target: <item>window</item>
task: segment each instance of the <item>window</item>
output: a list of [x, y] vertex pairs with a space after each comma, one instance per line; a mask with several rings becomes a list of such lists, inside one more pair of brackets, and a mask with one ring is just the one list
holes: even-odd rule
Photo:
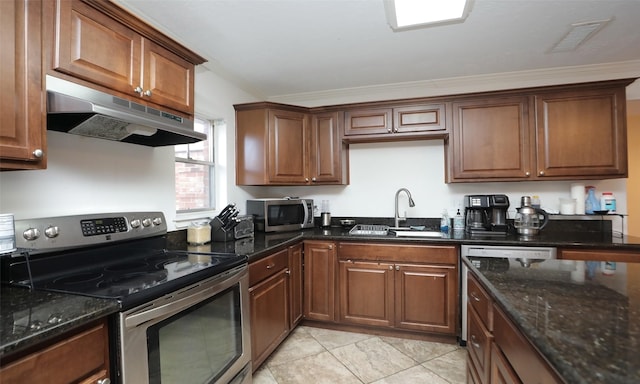
[[207, 140], [191, 144], [175, 145], [175, 178], [176, 200], [176, 212], [181, 213], [211, 210], [215, 208], [214, 179], [215, 170], [214, 161], [213, 125], [210, 121], [196, 118], [194, 122], [194, 129], [207, 135]]

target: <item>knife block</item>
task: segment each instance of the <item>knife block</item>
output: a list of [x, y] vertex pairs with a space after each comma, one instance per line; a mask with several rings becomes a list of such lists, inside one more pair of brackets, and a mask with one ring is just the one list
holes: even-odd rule
[[222, 242], [230, 241], [235, 241], [234, 229], [224, 230], [222, 221], [218, 217], [214, 217], [210, 222], [211, 232], [211, 237], [212, 241], [224, 241]]

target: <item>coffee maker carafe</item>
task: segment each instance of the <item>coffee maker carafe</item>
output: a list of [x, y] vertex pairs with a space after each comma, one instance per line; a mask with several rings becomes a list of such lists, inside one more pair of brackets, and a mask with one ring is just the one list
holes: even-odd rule
[[[548, 222], [548, 214], [544, 210], [537, 208], [533, 208], [531, 204], [531, 200], [530, 196], [521, 196], [521, 207], [517, 208], [517, 213], [514, 219], [514, 225], [519, 235], [527, 237], [528, 236], [534, 236], [538, 234], [540, 230], [544, 228]], [[542, 223], [540, 217], [542, 215]]]
[[471, 234], [490, 236], [502, 236], [506, 235], [508, 230], [507, 219], [507, 212], [509, 205], [509, 198], [505, 195], [467, 195], [464, 197], [465, 213], [465, 230]]

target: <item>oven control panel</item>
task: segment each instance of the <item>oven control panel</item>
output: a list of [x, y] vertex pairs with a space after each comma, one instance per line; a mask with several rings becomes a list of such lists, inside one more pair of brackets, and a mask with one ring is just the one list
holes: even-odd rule
[[104, 244], [117, 241], [130, 240], [148, 237], [166, 235], [167, 229], [163, 212], [125, 212], [127, 213], [93, 214], [17, 220], [15, 222], [15, 229], [16, 245], [18, 249], [17, 254], [22, 251], [27, 250], [33, 253], [52, 250]]
[[119, 232], [126, 232], [128, 228], [127, 227], [127, 220], [123, 217], [116, 217], [112, 218], [97, 219], [87, 220], [82, 220], [80, 222], [83, 235], [86, 236], [91, 236], [105, 234], [109, 234]]

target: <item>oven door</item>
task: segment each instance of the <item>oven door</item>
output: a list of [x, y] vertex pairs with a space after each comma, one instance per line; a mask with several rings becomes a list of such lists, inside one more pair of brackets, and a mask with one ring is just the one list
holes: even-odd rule
[[121, 383], [150, 384], [157, 383], [168, 384], [175, 383], [186, 384], [251, 382], [248, 277], [246, 264], [122, 313], [119, 317], [119, 367]]

